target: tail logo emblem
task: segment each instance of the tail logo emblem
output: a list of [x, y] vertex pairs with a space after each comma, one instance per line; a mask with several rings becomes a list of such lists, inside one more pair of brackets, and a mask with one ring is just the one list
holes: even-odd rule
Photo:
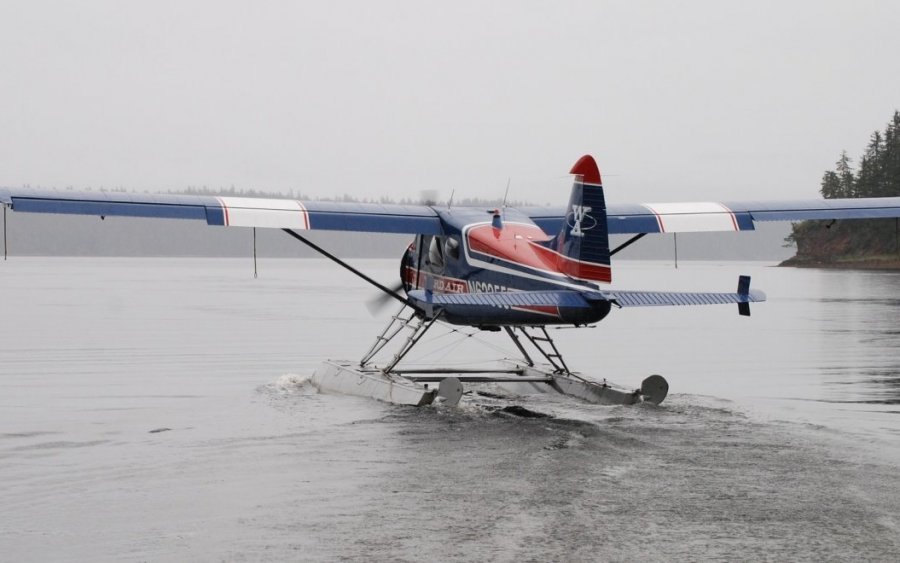
[[[568, 225], [571, 226], [570, 235], [580, 237], [585, 236], [583, 231], [589, 230], [593, 228], [597, 225], [597, 221], [589, 213], [592, 209], [591, 207], [578, 205], [572, 205], [572, 212], [567, 218]], [[588, 222], [586, 226], [582, 226], [586, 219]]]

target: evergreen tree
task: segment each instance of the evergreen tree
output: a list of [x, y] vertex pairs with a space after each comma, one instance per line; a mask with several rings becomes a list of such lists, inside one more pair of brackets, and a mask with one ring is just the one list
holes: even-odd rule
[[834, 171], [827, 171], [824, 175], [822, 180], [820, 192], [824, 198], [828, 199], [846, 197], [842, 191], [842, 186], [840, 176]]
[[875, 131], [870, 138], [870, 142], [866, 149], [864, 156], [860, 160], [860, 164], [856, 179], [856, 197], [878, 197], [882, 195], [884, 181], [883, 174], [883, 162], [884, 146], [883, 139], [879, 131]]
[[895, 111], [892, 119], [885, 131], [884, 138], [884, 143], [883, 168], [885, 179], [885, 196], [900, 196], [900, 111]]
[[852, 162], [846, 150], [844, 150], [836, 164], [836, 170], [840, 184], [840, 188], [837, 193], [840, 194], [833, 197], [839, 197], [846, 198], [855, 196], [855, 180], [852, 166]]

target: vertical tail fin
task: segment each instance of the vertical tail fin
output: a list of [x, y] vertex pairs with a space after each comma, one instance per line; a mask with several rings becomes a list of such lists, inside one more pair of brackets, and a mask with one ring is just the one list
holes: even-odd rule
[[601, 177], [595, 160], [589, 154], [580, 158], [570, 171], [575, 177], [564, 223], [560, 232], [552, 243], [554, 248], [559, 254], [557, 264], [561, 271], [572, 278], [597, 282], [611, 282], [610, 253], [606, 209]]

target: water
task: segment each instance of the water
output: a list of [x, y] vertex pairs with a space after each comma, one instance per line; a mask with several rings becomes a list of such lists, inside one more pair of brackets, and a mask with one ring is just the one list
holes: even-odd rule
[[[614, 274], [620, 287], [695, 290], [730, 289], [744, 272], [770, 296], [747, 320], [732, 307], [615, 310], [598, 328], [553, 333], [572, 367], [634, 386], [648, 373], [663, 373], [672, 391], [662, 406], [600, 407], [550, 395], [497, 399], [468, 397], [460, 409], [396, 407], [364, 399], [318, 394], [305, 380], [323, 358], [358, 358], [385, 321], [365, 311], [370, 289], [331, 264], [314, 260], [263, 260], [257, 281], [247, 259], [12, 259], [0, 267], [0, 560], [178, 561], [263, 560], [356, 561], [811, 560], [893, 560], [900, 549], [900, 406], [900, 274], [780, 269], [766, 265], [619, 263]], [[461, 364], [500, 353], [475, 341], [513, 351], [500, 336], [435, 333], [417, 354], [419, 360]], [[393, 281], [395, 261], [357, 261], [381, 281]], [[552, 416], [524, 419], [500, 411], [511, 403]]]

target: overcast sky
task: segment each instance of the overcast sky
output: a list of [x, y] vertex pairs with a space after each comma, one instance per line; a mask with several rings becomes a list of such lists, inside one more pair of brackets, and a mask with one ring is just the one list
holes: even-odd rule
[[312, 195], [417, 196], [422, 189], [437, 189], [445, 199], [454, 188], [457, 197], [502, 196], [509, 178], [512, 199], [564, 203], [568, 193], [566, 173], [580, 154], [592, 153], [600, 165], [611, 202], [816, 197], [821, 176], [845, 147], [856, 158], [874, 129], [882, 129], [900, 103], [900, 1], [659, 2], [389, 1], [352, 2], [114, 1], [0, 1], [0, 186], [113, 187], [162, 191], [192, 186], [295, 190]]

